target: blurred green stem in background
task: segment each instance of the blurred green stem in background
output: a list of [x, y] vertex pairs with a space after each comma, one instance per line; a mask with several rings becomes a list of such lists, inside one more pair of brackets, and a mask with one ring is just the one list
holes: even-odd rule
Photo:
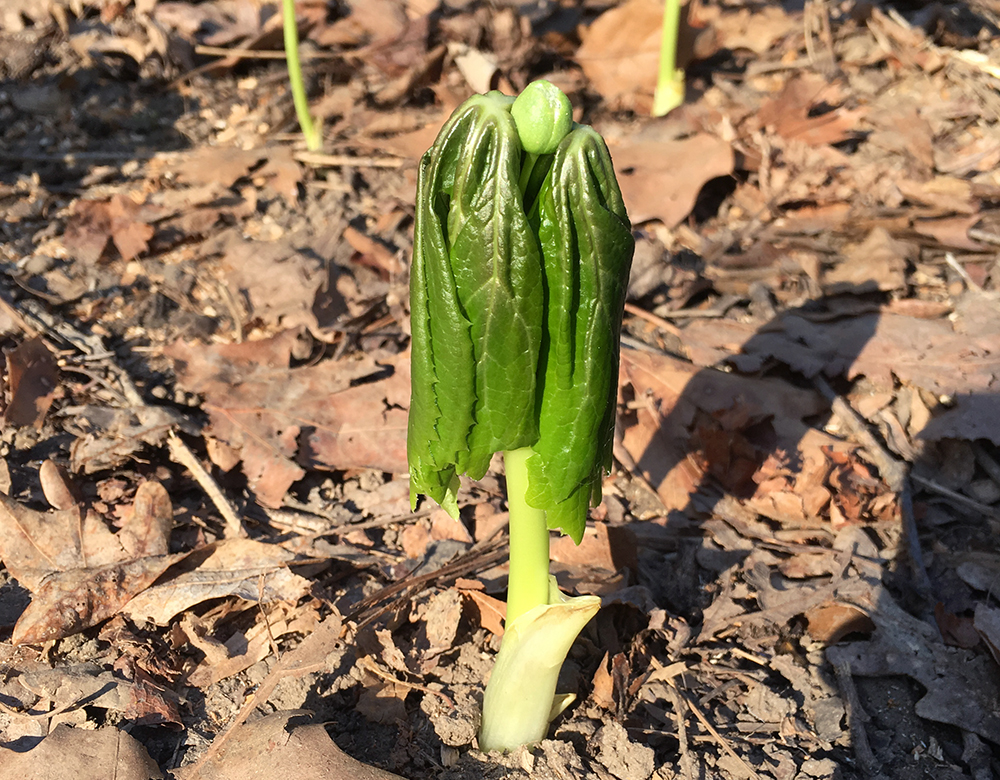
[[680, 0], [665, 0], [661, 38], [660, 61], [657, 85], [655, 90], [652, 114], [655, 117], [663, 116], [684, 103], [685, 87], [685, 75], [684, 70], [676, 67], [677, 48], [681, 9]]
[[309, 113], [309, 109], [299, 56], [299, 44], [295, 8], [295, 0], [283, 0], [282, 10], [283, 18], [284, 45], [290, 82], [296, 114], [309, 151], [319, 151], [322, 147], [322, 138], [320, 130], [313, 122]]

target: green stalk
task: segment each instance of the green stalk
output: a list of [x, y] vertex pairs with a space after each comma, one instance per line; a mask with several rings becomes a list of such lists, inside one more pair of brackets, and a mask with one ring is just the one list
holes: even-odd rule
[[322, 147], [321, 131], [315, 126], [310, 115], [308, 103], [299, 55], [299, 44], [295, 11], [295, 0], [283, 0], [282, 6], [284, 42], [289, 79], [292, 92], [295, 111], [309, 151], [319, 151]]
[[523, 448], [504, 452], [504, 458], [507, 486], [509, 515], [510, 561], [506, 623], [509, 627], [515, 619], [537, 606], [549, 604], [549, 532], [546, 522], [545, 511], [531, 506], [526, 501], [525, 494], [528, 487], [527, 459], [533, 454], [531, 448]]
[[680, 0], [665, 0], [664, 6], [658, 79], [654, 97], [652, 116], [663, 116], [684, 102], [685, 81], [684, 70], [676, 67], [677, 44], [680, 19]]

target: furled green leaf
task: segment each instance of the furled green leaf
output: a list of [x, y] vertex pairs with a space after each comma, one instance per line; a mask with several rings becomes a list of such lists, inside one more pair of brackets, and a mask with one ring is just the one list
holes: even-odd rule
[[413, 260], [411, 267], [412, 392], [408, 436], [412, 496], [423, 492], [454, 512], [457, 474], [482, 477], [494, 452], [526, 446], [537, 440], [536, 378], [544, 315], [540, 248], [524, 212], [518, 183], [523, 154], [509, 109], [513, 99], [492, 93], [471, 98], [455, 112], [421, 162], [418, 184]]
[[579, 543], [584, 530], [588, 505], [600, 500], [602, 475], [611, 465], [619, 356], [619, 335], [634, 244], [625, 207], [604, 140], [591, 127], [574, 128], [558, 148], [532, 214], [542, 248], [546, 288], [546, 325], [541, 356], [544, 368], [540, 397], [539, 436], [528, 464], [529, 476], [528, 503], [545, 511], [549, 528], [560, 528]]

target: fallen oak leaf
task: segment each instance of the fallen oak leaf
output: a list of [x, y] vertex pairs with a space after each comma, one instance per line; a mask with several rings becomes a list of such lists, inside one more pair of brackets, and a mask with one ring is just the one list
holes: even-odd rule
[[119, 714], [138, 725], [181, 724], [177, 701], [166, 691], [152, 682], [147, 675], [139, 670], [135, 680], [124, 679], [120, 673], [104, 670], [90, 662], [63, 667], [26, 672], [16, 679], [23, 688], [63, 711], [84, 706], [102, 709]]
[[17, 347], [4, 351], [7, 367], [7, 381], [11, 397], [3, 415], [3, 422], [7, 425], [17, 427], [32, 425], [40, 427], [59, 390], [59, 374], [55, 358], [39, 336], [24, 341]]
[[150, 621], [164, 626], [175, 616], [195, 605], [208, 600], [235, 596], [250, 602], [296, 601], [309, 592], [311, 585], [308, 580], [291, 572], [287, 566], [298, 558], [280, 546], [243, 538], [233, 538], [208, 545], [187, 555], [176, 574], [133, 598], [121, 611], [135, 621]]
[[206, 433], [239, 453], [248, 482], [262, 504], [277, 508], [291, 485], [306, 474], [305, 468], [333, 469], [372, 468], [394, 473], [406, 472], [405, 437], [410, 375], [406, 356], [388, 356], [378, 362], [372, 356], [291, 368], [292, 349], [302, 332], [296, 329], [259, 342], [208, 347], [179, 341], [163, 351], [175, 361], [179, 388], [202, 394], [210, 420]]
[[95, 730], [73, 728], [61, 723], [34, 748], [25, 752], [19, 752], [0, 746], [0, 780], [62, 780], [70, 767], [75, 780], [105, 780], [110, 777], [120, 780], [150, 780], [162, 778], [160, 771], [145, 749], [136, 739], [114, 727], [106, 727]]
[[146, 221], [151, 215], [144, 213], [142, 206], [126, 195], [118, 193], [108, 200], [80, 200], [75, 204], [63, 236], [63, 242], [71, 253], [86, 263], [95, 263], [102, 257], [109, 241], [113, 243], [124, 261], [129, 261], [147, 250], [149, 242], [155, 231]]
[[[12, 637], [13, 644], [37, 643], [76, 633], [113, 616], [135, 595], [150, 585], [172, 564], [187, 554], [166, 555], [173, 515], [165, 489], [156, 481], [140, 484], [132, 516], [125, 524], [122, 535], [113, 533], [96, 514], [76, 506], [63, 510], [41, 512], [29, 508], [0, 493], [0, 558], [13, 578], [32, 593], [32, 601], [16, 623]], [[128, 549], [156, 553], [137, 558]]]
[[305, 718], [309, 713], [305, 711], [282, 711], [240, 726], [227, 736], [225, 752], [197, 766], [192, 770], [178, 770], [177, 775], [185, 780], [244, 780], [248, 777], [294, 777], [298, 780], [325, 780], [347, 778], [354, 780], [403, 780], [398, 776], [365, 764], [349, 756], [337, 747], [322, 724], [308, 724]]
[[633, 225], [658, 218], [667, 228], [673, 228], [682, 222], [691, 211], [703, 186], [711, 179], [731, 175], [736, 160], [730, 143], [706, 133], [698, 133], [683, 139], [659, 139], [654, 136], [657, 125], [652, 125], [648, 133], [635, 133], [608, 141], [616, 175]]

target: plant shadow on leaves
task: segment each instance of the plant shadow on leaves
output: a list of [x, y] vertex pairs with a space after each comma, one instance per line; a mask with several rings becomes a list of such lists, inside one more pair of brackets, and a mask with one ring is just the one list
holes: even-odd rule
[[[647, 584], [657, 601], [693, 624], [699, 645], [738, 623], [743, 631], [767, 628], [774, 641], [793, 648], [803, 633], [826, 646], [826, 661], [848, 666], [864, 696], [877, 689], [879, 677], [913, 681], [926, 691], [914, 697], [916, 714], [931, 735], [961, 745], [961, 728], [993, 742], [1000, 739], [1000, 725], [988, 701], [995, 692], [987, 636], [977, 647], [959, 645], [946, 634], [947, 621], [974, 620], [944, 614], [942, 602], [976, 606], [976, 621], [988, 604], [968, 586], [956, 587], [955, 565], [935, 556], [925, 570], [918, 531], [944, 541], [953, 550], [989, 546], [997, 525], [959, 496], [918, 502], [915, 520], [911, 494], [947, 472], [950, 441], [970, 452], [1000, 443], [1000, 396], [987, 391], [997, 373], [998, 326], [980, 311], [994, 311], [970, 293], [954, 305], [959, 322], [899, 315], [863, 294], [824, 297], [784, 312], [741, 339], [720, 319], [686, 331], [684, 342], [703, 370], [661, 354], [623, 348], [622, 385], [631, 410], [622, 443], [666, 509], [665, 534], [679, 536], [677, 563], [656, 568], [665, 578]], [[880, 472], [869, 452], [830, 404], [830, 388], [868, 418], [863, 424], [899, 469], [899, 476]], [[951, 399], [927, 410], [921, 423], [896, 417], [900, 393], [919, 396]], [[797, 554], [792, 544], [826, 539], [828, 568], [809, 572], [805, 564], [823, 555]], [[961, 530], [942, 526], [941, 512], [970, 517]], [[718, 580], [718, 590], [704, 589], [701, 568]], [[723, 591], [742, 581], [747, 586], [737, 598]], [[749, 610], [732, 599], [756, 599], [757, 607]]]

